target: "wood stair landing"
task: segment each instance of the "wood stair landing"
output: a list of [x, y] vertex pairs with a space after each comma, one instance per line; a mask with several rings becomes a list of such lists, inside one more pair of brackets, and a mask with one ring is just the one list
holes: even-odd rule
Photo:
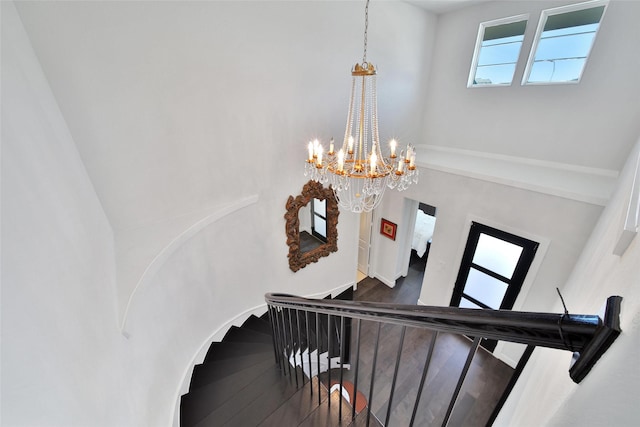
[[[189, 392], [181, 397], [180, 425], [184, 427], [227, 426], [249, 427], [254, 426], [365, 426], [367, 411], [363, 410], [353, 421], [351, 406], [335, 392], [329, 396], [326, 386], [315, 377], [302, 384], [301, 379], [303, 374], [297, 369], [299, 385], [297, 386], [293, 376], [283, 375], [274, 357], [270, 325], [268, 319], [251, 316], [239, 327], [231, 327], [221, 342], [212, 343], [202, 364], [196, 366], [192, 376]], [[370, 426], [382, 425], [371, 415]], [[342, 402], [342, 417], [339, 418], [339, 406]]]

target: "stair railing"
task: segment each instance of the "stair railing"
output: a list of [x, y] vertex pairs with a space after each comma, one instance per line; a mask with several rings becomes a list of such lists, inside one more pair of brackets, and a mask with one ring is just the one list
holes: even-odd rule
[[[536, 346], [571, 351], [574, 357], [568, 373], [574, 382], [579, 383], [588, 373], [621, 332], [619, 318], [622, 297], [612, 296], [607, 299], [604, 318], [594, 315], [540, 313], [503, 310], [482, 310], [458, 308], [330, 300], [309, 299], [285, 294], [269, 293], [265, 295], [273, 332], [273, 342], [276, 362], [284, 374], [294, 378], [297, 387], [299, 371], [302, 385], [311, 380], [310, 389], [314, 394], [311, 378], [321, 372], [327, 372], [327, 382], [331, 388], [331, 369], [340, 367], [339, 390], [343, 390], [343, 369], [350, 361], [350, 322], [355, 319], [354, 389], [351, 418], [355, 419], [359, 373], [361, 321], [371, 321], [378, 324], [374, 345], [367, 414], [367, 427], [370, 420], [377, 359], [382, 325], [389, 324], [402, 326], [384, 425], [388, 426], [399, 370], [406, 327], [426, 328], [433, 331], [413, 408], [410, 426], [414, 423], [437, 338], [439, 333], [461, 334], [473, 339], [463, 368], [448, 406], [442, 425], [446, 426], [450, 420], [464, 382], [481, 339], [491, 339], [528, 345], [487, 424], [492, 424]], [[342, 398], [339, 405], [339, 417], [342, 418]], [[322, 365], [321, 354], [326, 356], [326, 364]], [[320, 404], [320, 389], [316, 391]]]

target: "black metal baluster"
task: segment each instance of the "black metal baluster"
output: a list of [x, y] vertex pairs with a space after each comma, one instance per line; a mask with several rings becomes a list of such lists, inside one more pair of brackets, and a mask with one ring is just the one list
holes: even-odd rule
[[507, 398], [511, 392], [530, 357], [532, 353], [535, 348], [536, 347], [532, 345], [528, 345], [525, 350], [518, 363], [513, 373], [511, 378], [504, 391], [501, 397], [487, 422], [486, 426], [491, 426], [495, 420], [505, 402]]
[[306, 310], [304, 311], [305, 315], [306, 335], [306, 343], [308, 359], [309, 373], [310, 389], [310, 393], [313, 397], [313, 376], [311, 358], [310, 332], [309, 327], [309, 320], [308, 311]]
[[357, 390], [358, 380], [359, 358], [360, 344], [361, 320], [356, 318], [356, 356], [354, 372], [354, 391], [352, 413], [352, 420], [355, 419], [356, 413]]
[[448, 423], [462, 387], [464, 380], [472, 362], [474, 356], [479, 344], [482, 337], [476, 336], [472, 344], [468, 354], [467, 359], [464, 366], [459, 378], [457, 385], [449, 405], [447, 412], [443, 421], [442, 426], [445, 427]]
[[284, 352], [284, 345], [282, 335], [282, 328], [279, 313], [279, 308], [274, 306], [273, 309], [273, 313], [275, 322], [274, 326], [276, 334], [276, 342], [279, 361], [279, 366], [281, 371], [284, 371], [284, 362], [283, 358]]
[[339, 341], [340, 343], [340, 385], [339, 416], [339, 420], [343, 419], [342, 418], [342, 411], [343, 401], [342, 397], [343, 381], [343, 373], [344, 371], [343, 367], [344, 351], [345, 323], [344, 316], [341, 316], [341, 325]]
[[280, 366], [280, 359], [278, 355], [276, 333], [275, 325], [275, 321], [274, 317], [272, 313], [272, 308], [269, 304], [267, 307], [268, 311], [269, 321], [271, 329], [272, 338], [272, 342], [274, 350], [274, 354], [276, 363]]
[[320, 342], [320, 327], [319, 314], [317, 311], [315, 315], [316, 323], [315, 321], [316, 337], [316, 350], [317, 366], [317, 370], [316, 374], [318, 383], [318, 404], [321, 404], [320, 381]]
[[381, 324], [382, 323], [378, 322], [378, 327], [375, 342], [373, 362], [371, 377], [368, 406], [367, 411], [367, 415], [366, 426], [368, 427], [370, 422], [371, 409], [375, 377], [375, 372], [378, 352], [379, 340], [381, 328]]
[[[327, 337], [327, 355], [328, 367], [327, 371], [328, 375], [328, 379], [327, 382], [329, 391], [331, 391], [331, 334], [332, 329], [331, 322], [331, 315], [328, 315], [328, 319], [327, 326], [328, 324]], [[330, 409], [330, 403], [331, 401], [330, 394], [329, 392], [328, 406]]]
[[281, 336], [281, 330], [279, 318], [279, 314], [278, 307], [274, 306], [272, 309], [274, 323], [274, 327], [276, 335], [276, 345], [277, 349], [276, 350], [278, 354], [279, 367], [282, 372], [284, 367], [282, 363], [282, 354], [283, 346]]
[[291, 341], [291, 352], [292, 352], [290, 357], [293, 359], [293, 369], [295, 378], [296, 388], [298, 388], [299, 384], [297, 376], [297, 366], [295, 360], [295, 346], [293, 328], [293, 323], [291, 317], [291, 313], [292, 309], [288, 309], [289, 326]]
[[398, 350], [393, 378], [391, 388], [388, 407], [385, 421], [384, 425], [389, 425], [389, 423], [391, 412], [392, 404], [397, 378], [400, 362], [406, 329], [406, 326], [402, 326]]
[[[303, 387], [305, 383], [304, 367], [304, 364], [302, 350], [301, 328], [300, 327], [300, 315], [298, 310], [295, 311], [296, 315], [296, 320], [298, 336], [298, 344], [297, 346], [300, 352], [301, 371], [302, 382]], [[295, 361], [295, 357], [294, 355], [294, 359]]]
[[284, 349], [285, 363], [287, 368], [284, 370], [286, 375], [286, 371], [288, 370], [290, 379], [291, 382], [291, 365], [289, 361], [289, 342], [286, 330], [287, 330], [285, 312], [286, 308], [281, 308], [281, 325]]
[[436, 340], [438, 335], [438, 331], [432, 331], [432, 336], [427, 356], [423, 370], [421, 379], [420, 384], [418, 388], [416, 399], [409, 426], [411, 426], [414, 424], [417, 411], [420, 401], [421, 396], [426, 379], [432, 356], [434, 349]]

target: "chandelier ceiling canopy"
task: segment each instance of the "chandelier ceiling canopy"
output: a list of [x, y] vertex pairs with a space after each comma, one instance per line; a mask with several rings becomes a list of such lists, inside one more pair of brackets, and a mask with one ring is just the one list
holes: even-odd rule
[[395, 139], [391, 139], [385, 149], [388, 155], [383, 156], [379, 137], [376, 88], [376, 70], [373, 64], [366, 62], [369, 0], [367, 0], [365, 10], [364, 52], [362, 63], [356, 63], [352, 70], [352, 82], [349, 109], [342, 147], [336, 153], [333, 139], [329, 142], [328, 152], [317, 139], [308, 143], [308, 156], [305, 168], [305, 175], [323, 184], [329, 183], [340, 206], [345, 209], [355, 213], [370, 211], [379, 205], [386, 187], [403, 191], [412, 183], [417, 183], [419, 172], [415, 165], [415, 148], [409, 144], [402, 150]]

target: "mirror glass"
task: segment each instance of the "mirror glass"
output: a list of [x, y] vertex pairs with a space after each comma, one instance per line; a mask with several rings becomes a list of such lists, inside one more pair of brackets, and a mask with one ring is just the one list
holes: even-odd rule
[[300, 208], [298, 215], [300, 223], [300, 250], [303, 254], [319, 247], [327, 242], [326, 201], [314, 198], [307, 204]]
[[291, 270], [296, 271], [312, 262], [317, 262], [319, 258], [327, 256], [332, 252], [337, 251], [337, 226], [339, 210], [331, 188], [325, 188], [320, 184], [314, 181], [309, 181], [303, 188], [302, 193], [296, 197], [290, 196], [287, 202], [287, 211], [285, 215], [286, 223], [287, 243], [289, 247], [289, 262]]

